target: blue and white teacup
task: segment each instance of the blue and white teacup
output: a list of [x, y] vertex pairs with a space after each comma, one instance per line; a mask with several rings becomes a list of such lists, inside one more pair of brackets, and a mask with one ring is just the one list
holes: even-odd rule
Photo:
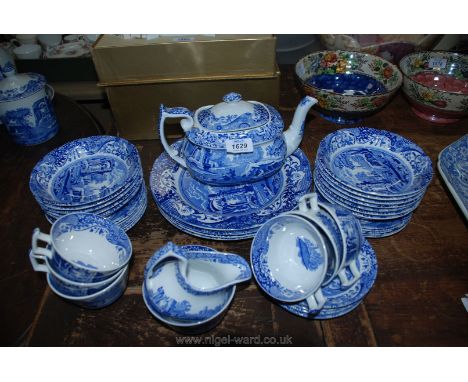
[[[98, 215], [86, 213], [71, 213], [56, 220], [51, 228], [50, 235], [43, 233], [37, 228], [33, 231], [32, 240], [32, 256], [42, 260], [48, 258], [50, 266], [54, 271], [70, 281], [92, 283], [104, 280], [115, 274], [129, 263], [132, 253], [132, 248], [130, 240], [123, 229], [111, 221]], [[39, 240], [45, 242], [49, 247], [38, 247]]]
[[22, 145], [36, 145], [49, 140], [57, 134], [59, 126], [53, 109], [52, 102], [54, 94], [53, 88], [47, 84], [44, 76], [36, 73], [24, 73], [11, 75], [0, 81], [0, 119], [5, 126], [9, 134], [16, 143]]
[[125, 291], [127, 284], [129, 267], [125, 266], [115, 279], [107, 286], [103, 289], [91, 294], [87, 293], [79, 296], [75, 296], [67, 294], [67, 290], [63, 288], [61, 284], [54, 280], [50, 272], [47, 276], [47, 282], [52, 291], [61, 297], [75, 304], [88, 309], [97, 309], [105, 307], [116, 301]]
[[329, 270], [330, 258], [336, 255], [328, 252], [321, 233], [310, 221], [301, 216], [289, 214], [282, 214], [267, 221], [257, 232], [251, 246], [251, 264], [254, 276], [260, 287], [269, 295], [279, 301], [290, 303], [306, 300], [311, 313], [321, 309], [327, 301], [322, 292], [322, 285]]
[[33, 256], [32, 249], [29, 253], [29, 257], [34, 270], [37, 272], [43, 272], [48, 274], [52, 283], [64, 294], [68, 296], [75, 297], [90, 295], [94, 294], [104, 289], [116, 280], [125, 270], [124, 268], [107, 279], [98, 282], [90, 283], [85, 283], [72, 281], [65, 278], [54, 270], [50, 265], [48, 258], [46, 256], [44, 261], [41, 262], [38, 258]]
[[[323, 203], [319, 202], [318, 205], [332, 217], [338, 225], [340, 229], [344, 252], [342, 257], [342, 261], [340, 265], [340, 270], [338, 274], [342, 287], [348, 287], [352, 285], [361, 278], [361, 273], [357, 265], [357, 261], [364, 239], [362, 232], [361, 226], [359, 221], [351, 212], [340, 206], [327, 203]], [[351, 273], [351, 277], [348, 277], [346, 271], [347, 267]]]

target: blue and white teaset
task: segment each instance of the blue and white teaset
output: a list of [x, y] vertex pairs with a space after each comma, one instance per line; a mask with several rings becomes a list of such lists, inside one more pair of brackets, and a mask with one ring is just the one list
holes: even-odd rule
[[[214, 240], [239, 240], [253, 238], [250, 254], [250, 266], [241, 256], [198, 245], [177, 245], [170, 242], [158, 249], [146, 264], [142, 291], [145, 304], [157, 319], [174, 329], [197, 332], [211, 329], [222, 320], [240, 284], [248, 282], [253, 274], [260, 288], [272, 301], [293, 314], [310, 319], [329, 319], [344, 315], [357, 307], [373, 286], [377, 273], [376, 254], [364, 237], [384, 237], [403, 229], [423, 197], [432, 177], [431, 161], [419, 147], [399, 135], [370, 128], [352, 128], [335, 131], [323, 139], [319, 147], [313, 173], [307, 157], [298, 147], [302, 139], [306, 114], [317, 101], [308, 95], [298, 105], [291, 126], [283, 133], [283, 121], [275, 108], [258, 102], [244, 101], [238, 93], [228, 93], [219, 104], [199, 108], [194, 112], [182, 107], [168, 108], [161, 105], [159, 126], [161, 141], [166, 151], [155, 160], [150, 177], [150, 190], [162, 216], [179, 229], [191, 235]], [[45, 272], [51, 289], [64, 298], [88, 308], [99, 308], [114, 302], [125, 290], [132, 249], [126, 231], [139, 221], [146, 208], [146, 190], [138, 151], [131, 143], [119, 137], [99, 136], [72, 141], [50, 152], [33, 168], [29, 187], [52, 225], [50, 236], [35, 230], [30, 257], [35, 270]], [[169, 145], [164, 136], [164, 119], [178, 117], [187, 137]], [[46, 247], [38, 247], [38, 241], [45, 241]], [[313, 179], [315, 192], [310, 194]]]

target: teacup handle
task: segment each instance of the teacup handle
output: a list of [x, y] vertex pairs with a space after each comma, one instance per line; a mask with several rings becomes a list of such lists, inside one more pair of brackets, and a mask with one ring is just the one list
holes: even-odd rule
[[309, 307], [309, 314], [318, 311], [322, 309], [327, 300], [325, 296], [323, 294], [321, 289], [320, 287], [317, 291], [308, 297], [307, 297], [306, 301]]
[[29, 254], [29, 258], [31, 263], [34, 270], [34, 271], [41, 272], [49, 273], [49, 269], [46, 264], [45, 262], [45, 258], [41, 256], [34, 256], [32, 249]]
[[352, 274], [352, 276], [349, 280], [346, 274], [346, 270], [345, 268], [341, 270], [338, 274], [341, 284], [342, 287], [348, 287], [352, 285], [359, 280], [361, 276], [361, 272], [359, 270], [357, 266], [356, 260], [355, 259], [349, 264], [349, 268]]
[[51, 85], [47, 84], [45, 85], [46, 89], [46, 93], [49, 99], [52, 101], [54, 97], [55, 93], [54, 89]]
[[52, 240], [50, 235], [41, 232], [39, 228], [35, 228], [33, 232], [32, 239], [32, 250], [31, 252], [32, 256], [36, 257], [42, 260], [44, 256], [49, 257], [47, 258], [52, 259], [52, 251], [47, 248], [41, 247], [38, 246], [38, 241], [42, 241], [50, 245], [52, 244]]
[[311, 212], [316, 213], [319, 209], [318, 202], [316, 193], [311, 193], [309, 194], [304, 195], [299, 199], [298, 206], [300, 211], [305, 212]]
[[164, 148], [171, 158], [185, 168], [187, 167], [185, 159], [179, 155], [178, 151], [168, 145], [165, 136], [164, 126], [164, 122], [166, 118], [183, 118], [180, 122], [182, 129], [183, 127], [184, 132], [188, 132], [194, 125], [194, 121], [192, 116], [192, 112], [186, 108], [180, 107], [168, 108], [161, 104], [160, 108], [159, 129], [160, 138]]

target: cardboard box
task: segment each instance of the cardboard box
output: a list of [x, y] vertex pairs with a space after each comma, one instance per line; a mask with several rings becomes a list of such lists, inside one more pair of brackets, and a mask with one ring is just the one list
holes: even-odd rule
[[184, 41], [173, 36], [162, 36], [151, 40], [141, 39], [131, 39], [127, 40], [113, 35], [102, 35], [93, 46], [92, 56], [101, 85], [105, 86], [134, 83], [138, 84], [145, 83], [202, 80], [208, 77], [212, 79], [238, 78], [243, 76], [256, 77], [274, 76], [276, 70], [276, 38], [272, 35], [201, 35], [187, 36]]
[[[250, 77], [228, 78], [216, 80], [208, 79], [197, 81], [192, 80], [184, 81], [134, 84], [106, 87], [106, 91], [120, 136], [130, 140], [149, 139], [159, 139], [158, 125], [160, 103], [170, 107], [181, 106], [194, 110], [202, 106], [214, 104], [221, 102], [224, 95], [232, 91], [238, 92], [247, 100], [254, 100], [270, 104], [277, 107], [279, 103], [280, 73], [277, 69], [273, 75], [260, 77]], [[166, 127], [166, 135], [171, 136], [182, 136], [182, 130], [176, 119], [167, 119], [167, 123], [173, 122]]]

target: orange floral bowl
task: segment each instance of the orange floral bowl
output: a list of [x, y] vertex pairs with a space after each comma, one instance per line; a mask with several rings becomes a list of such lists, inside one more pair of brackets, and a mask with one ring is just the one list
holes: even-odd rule
[[468, 55], [446, 52], [420, 52], [405, 56], [400, 62], [400, 67], [404, 77], [403, 84], [403, 91], [416, 115], [424, 119], [435, 123], [446, 124], [455, 122], [468, 115]]
[[338, 51], [324, 51], [312, 53], [302, 58], [296, 63], [295, 71], [303, 91], [308, 95], [315, 97], [318, 101], [316, 108], [324, 118], [340, 124], [355, 123], [368, 116], [378, 111], [384, 107], [402, 84], [402, 75], [398, 67], [380, 57], [364, 53], [336, 50]]

